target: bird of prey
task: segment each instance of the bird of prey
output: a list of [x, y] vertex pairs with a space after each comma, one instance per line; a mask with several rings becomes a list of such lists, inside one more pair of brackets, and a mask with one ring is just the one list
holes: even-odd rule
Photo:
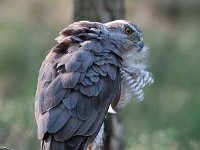
[[113, 112], [120, 107], [130, 99], [134, 94], [138, 100], [142, 100], [144, 96], [143, 91], [144, 86], [153, 82], [152, 76], [146, 69], [144, 62], [148, 49], [144, 44], [142, 31], [134, 24], [125, 20], [117, 20], [103, 24], [98, 22], [81, 21], [73, 23], [61, 31], [56, 39], [59, 44], [52, 48], [46, 57], [41, 66], [39, 73], [35, 105], [35, 113], [38, 130], [38, 137], [41, 141], [41, 150], [77, 150], [96, 149], [91, 143], [98, 143], [98, 139], [103, 137], [103, 122], [108, 111]]

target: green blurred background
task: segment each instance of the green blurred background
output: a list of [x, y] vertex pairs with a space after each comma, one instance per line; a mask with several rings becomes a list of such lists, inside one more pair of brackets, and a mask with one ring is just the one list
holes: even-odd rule
[[[155, 84], [145, 89], [145, 100], [142, 102], [133, 101], [120, 112], [121, 119], [123, 123], [127, 150], [200, 150], [200, 110], [200, 49], [199, 51], [200, 43], [200, 0], [135, 0], [125, 0], [126, 11], [126, 18], [137, 24], [144, 31], [146, 44], [151, 48], [149, 63], [149, 68], [155, 77]], [[61, 0], [57, 1], [49, 0], [0, 0], [0, 145], [2, 145], [20, 150], [34, 150], [39, 149], [39, 142], [36, 135], [36, 124], [34, 116], [34, 96], [36, 87], [38, 72], [41, 63], [50, 48], [55, 45], [54, 39], [60, 30], [72, 22], [73, 18], [73, 4], [72, 0]]]

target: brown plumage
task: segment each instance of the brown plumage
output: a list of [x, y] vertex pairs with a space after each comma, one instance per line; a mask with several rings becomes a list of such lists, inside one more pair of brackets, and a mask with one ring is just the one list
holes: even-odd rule
[[[38, 129], [38, 137], [41, 141], [41, 150], [83, 150], [87, 149], [89, 144], [93, 142], [97, 135], [100, 142], [96, 141], [93, 143], [102, 143], [103, 127], [102, 124], [110, 105], [114, 108], [123, 104], [134, 94], [140, 99], [144, 98], [142, 88], [147, 84], [153, 81], [149, 73], [145, 71], [145, 67], [138, 66], [138, 54], [146, 53], [146, 49], [143, 42], [142, 33], [136, 25], [124, 20], [119, 20], [103, 24], [96, 22], [82, 21], [73, 23], [59, 33], [61, 34], [56, 39], [58, 43], [49, 53], [42, 64], [39, 73], [38, 84], [36, 94], [35, 113]], [[124, 87], [121, 93], [121, 85]]]
[[98, 30], [99, 23], [92, 23], [84, 21], [86, 22], [78, 22], [73, 24], [60, 32], [60, 35], [57, 39], [59, 44], [52, 49], [47, 56], [42, 65], [39, 74], [38, 85], [36, 95], [36, 116], [38, 127], [38, 138], [43, 141], [41, 143], [42, 150], [79, 150], [86, 149], [88, 145], [92, 142], [98, 133], [111, 102], [120, 91], [120, 56], [105, 47], [104, 48], [104, 43], [99, 41]]

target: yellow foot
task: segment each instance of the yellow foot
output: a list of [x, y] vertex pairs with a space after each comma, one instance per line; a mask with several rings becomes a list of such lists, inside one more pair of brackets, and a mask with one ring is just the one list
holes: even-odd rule
[[89, 150], [92, 150], [92, 144], [89, 145]]

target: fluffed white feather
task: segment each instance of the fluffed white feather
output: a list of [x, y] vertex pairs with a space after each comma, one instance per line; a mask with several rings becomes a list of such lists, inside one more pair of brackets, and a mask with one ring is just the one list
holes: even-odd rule
[[122, 107], [125, 104], [129, 102], [132, 96], [134, 96], [135, 97], [137, 101], [141, 101], [144, 99], [144, 95], [143, 88], [147, 85], [149, 85], [153, 83], [154, 81], [152, 74], [147, 71], [146, 70], [146, 66], [145, 64], [148, 53], [148, 49], [150, 48], [145, 47], [140, 51], [133, 50], [128, 52], [123, 55], [123, 69], [121, 70], [122, 84], [122, 90], [120, 100], [118, 106], [118, 107]]
[[108, 113], [115, 114], [116, 112], [112, 107], [110, 104], [108, 111]]

